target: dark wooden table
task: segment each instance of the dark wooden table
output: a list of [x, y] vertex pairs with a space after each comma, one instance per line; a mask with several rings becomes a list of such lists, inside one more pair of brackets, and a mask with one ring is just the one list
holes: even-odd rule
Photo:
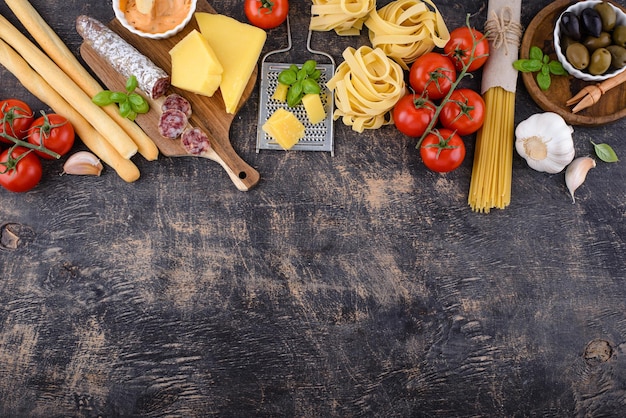
[[[0, 190], [0, 228], [0, 417], [215, 416], [408, 416], [425, 417], [620, 416], [626, 408], [626, 227], [626, 170], [623, 163], [598, 163], [571, 203], [562, 174], [550, 175], [531, 170], [519, 156], [514, 156], [511, 206], [487, 214], [473, 213], [467, 203], [474, 140], [468, 141], [468, 157], [460, 169], [442, 176], [425, 170], [411, 140], [389, 127], [358, 135], [338, 121], [335, 125], [335, 153], [255, 151], [258, 97], [257, 89], [233, 122], [231, 136], [235, 151], [261, 174], [261, 182], [249, 192], [239, 192], [219, 165], [209, 160], [161, 157], [154, 163], [135, 157], [143, 177], [129, 185], [108, 168], [101, 177], [60, 176], [62, 162], [47, 162], [42, 183], [26, 195]], [[80, 40], [73, 27], [75, 16], [85, 13], [107, 22], [114, 17], [109, 2], [32, 1], [77, 56]], [[625, 119], [609, 125], [574, 130], [577, 155], [592, 154], [591, 140], [608, 143], [626, 159]], [[462, 25], [468, 12], [480, 28], [486, 17], [486, 1], [437, 1], [450, 28]], [[339, 38], [332, 33], [315, 35], [314, 41], [340, 61], [343, 48], [367, 43], [366, 31], [361, 37]], [[37, 110], [45, 108], [2, 68], [0, 97], [20, 96]], [[541, 111], [519, 82], [516, 122]], [[291, 15], [293, 28], [307, 27], [310, 3], [294, 0]], [[212, 1], [217, 11], [245, 21], [239, 1]], [[524, 1], [522, 23], [526, 25], [549, 1]], [[284, 29], [270, 31], [267, 51], [284, 43]], [[296, 59], [307, 34], [295, 31]], [[4, 3], [1, 14], [19, 24]]]

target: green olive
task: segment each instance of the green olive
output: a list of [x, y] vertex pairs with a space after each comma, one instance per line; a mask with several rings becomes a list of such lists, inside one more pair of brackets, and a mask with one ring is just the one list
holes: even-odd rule
[[573, 43], [567, 48], [566, 52], [566, 56], [569, 63], [575, 68], [579, 70], [585, 69], [589, 64], [589, 58], [590, 60], [589, 52], [583, 44], [579, 43]]
[[614, 45], [615, 44], [622, 47], [626, 47], [626, 26], [624, 25], [618, 25], [620, 26], [616, 26], [612, 35]]
[[608, 3], [603, 1], [595, 6], [596, 11], [600, 14], [602, 23], [602, 31], [610, 31], [615, 27], [616, 21], [616, 13], [614, 8]]
[[589, 73], [593, 75], [600, 75], [605, 73], [610, 67], [612, 58], [610, 52], [605, 48], [597, 48], [591, 56], [588, 68]]
[[626, 48], [616, 45], [611, 45], [606, 48], [610, 53], [612, 58], [611, 65], [616, 68], [623, 68], [626, 64]]
[[596, 49], [606, 47], [612, 43], [611, 35], [607, 32], [601, 32], [600, 37], [587, 36], [583, 41], [583, 45], [591, 52], [595, 51]]
[[561, 49], [564, 54], [569, 46], [572, 44], [578, 42], [568, 36], [563, 36], [561, 39]]

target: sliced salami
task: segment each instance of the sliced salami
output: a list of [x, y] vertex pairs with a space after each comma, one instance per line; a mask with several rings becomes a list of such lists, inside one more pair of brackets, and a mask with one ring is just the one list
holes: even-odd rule
[[196, 127], [186, 130], [182, 135], [181, 140], [184, 147], [190, 154], [194, 155], [198, 155], [203, 153], [207, 151], [211, 148], [210, 142], [208, 136], [201, 129]]
[[162, 111], [165, 111], [169, 109], [176, 109], [181, 111], [186, 114], [187, 118], [191, 117], [192, 112], [191, 105], [188, 100], [178, 94], [174, 93], [167, 96], [161, 107]]
[[156, 99], [164, 95], [170, 87], [170, 76], [148, 58], [110, 29], [101, 22], [85, 15], [77, 16], [76, 25], [77, 31], [88, 45], [102, 57], [119, 73], [127, 79], [133, 74], [137, 79], [139, 89], [152, 98]]
[[188, 119], [184, 112], [177, 109], [170, 109], [163, 112], [159, 120], [158, 128], [159, 132], [163, 137], [173, 139], [180, 137], [188, 123]]

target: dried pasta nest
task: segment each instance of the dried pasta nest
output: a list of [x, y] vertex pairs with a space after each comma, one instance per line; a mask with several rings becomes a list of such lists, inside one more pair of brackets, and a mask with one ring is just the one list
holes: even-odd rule
[[365, 24], [369, 29], [369, 38], [374, 48], [381, 48], [385, 54], [400, 64], [404, 70], [408, 70], [410, 64], [423, 54], [431, 51], [436, 47], [443, 48], [450, 38], [450, 34], [443, 18], [434, 4], [431, 0], [395, 0], [378, 10], [371, 12]]
[[320, 31], [328, 31], [333, 30], [339, 35], [346, 36], [359, 35], [364, 23], [371, 11], [375, 9], [376, 4], [375, 0], [312, 0], [310, 27], [311, 30]]
[[327, 87], [334, 91], [336, 109], [334, 113], [334, 119], [342, 118], [343, 123], [359, 133], [367, 129], [377, 129], [384, 125], [393, 123], [390, 112], [398, 101], [406, 92], [403, 70], [399, 64], [387, 57], [380, 48], [372, 48], [368, 46], [362, 46], [356, 50], [351, 47], [346, 48], [343, 53], [344, 60], [337, 68], [334, 75], [327, 83]]

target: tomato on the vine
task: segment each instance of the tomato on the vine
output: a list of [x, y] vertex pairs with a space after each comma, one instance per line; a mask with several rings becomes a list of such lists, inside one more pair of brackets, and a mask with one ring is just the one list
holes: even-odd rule
[[[8, 190], [15, 192], [25, 192], [35, 187], [41, 179], [43, 171], [41, 161], [37, 155], [31, 150], [25, 147], [18, 146], [9, 148], [0, 154], [0, 185]], [[11, 155], [9, 158], [9, 151]]]
[[244, 10], [248, 19], [253, 25], [263, 29], [271, 29], [276, 27], [283, 23], [286, 19], [289, 11], [289, 5], [288, 0], [245, 0], [244, 5]]
[[455, 131], [462, 136], [472, 134], [482, 127], [484, 121], [486, 109], [485, 103], [480, 94], [473, 90], [466, 88], [453, 90], [448, 101], [444, 103], [440, 111], [439, 120], [444, 127]]
[[[75, 132], [73, 126], [64, 116], [57, 114], [46, 114], [36, 119], [32, 124], [28, 131], [27, 141], [36, 146], [42, 145], [49, 150], [54, 152], [62, 156], [69, 152], [74, 143], [75, 137]], [[54, 157], [44, 152], [36, 150], [37, 155], [45, 159], [53, 159]]]
[[464, 159], [466, 152], [464, 143], [461, 137], [453, 131], [448, 129], [443, 128], [429, 133], [422, 142], [420, 148], [420, 155], [426, 167], [433, 171], [442, 173], [454, 170], [460, 166]]
[[451, 59], [444, 55], [434, 52], [429, 52], [416, 59], [411, 66], [409, 74], [409, 82], [413, 90], [420, 94], [426, 93], [428, 98], [432, 100], [437, 100], [443, 98], [450, 90], [457, 77], [455, 66]]
[[453, 60], [457, 70], [460, 71], [472, 60], [468, 67], [467, 71], [471, 72], [476, 70], [483, 66], [487, 59], [489, 54], [489, 44], [487, 38], [482, 33], [475, 29], [471, 29], [468, 27], [460, 27], [450, 32], [450, 39], [444, 47], [444, 53]]
[[398, 130], [404, 134], [411, 137], [418, 137], [422, 136], [435, 116], [436, 109], [434, 104], [429, 100], [412, 93], [409, 93], [400, 99], [393, 108], [393, 121]]
[[[23, 101], [16, 99], [6, 99], [0, 101], [0, 118], [3, 122], [0, 127], [0, 133], [4, 133], [18, 139], [24, 139], [27, 134], [28, 129], [33, 121], [34, 115], [29, 105]], [[0, 136], [0, 141], [6, 143], [13, 144], [13, 141]]]

